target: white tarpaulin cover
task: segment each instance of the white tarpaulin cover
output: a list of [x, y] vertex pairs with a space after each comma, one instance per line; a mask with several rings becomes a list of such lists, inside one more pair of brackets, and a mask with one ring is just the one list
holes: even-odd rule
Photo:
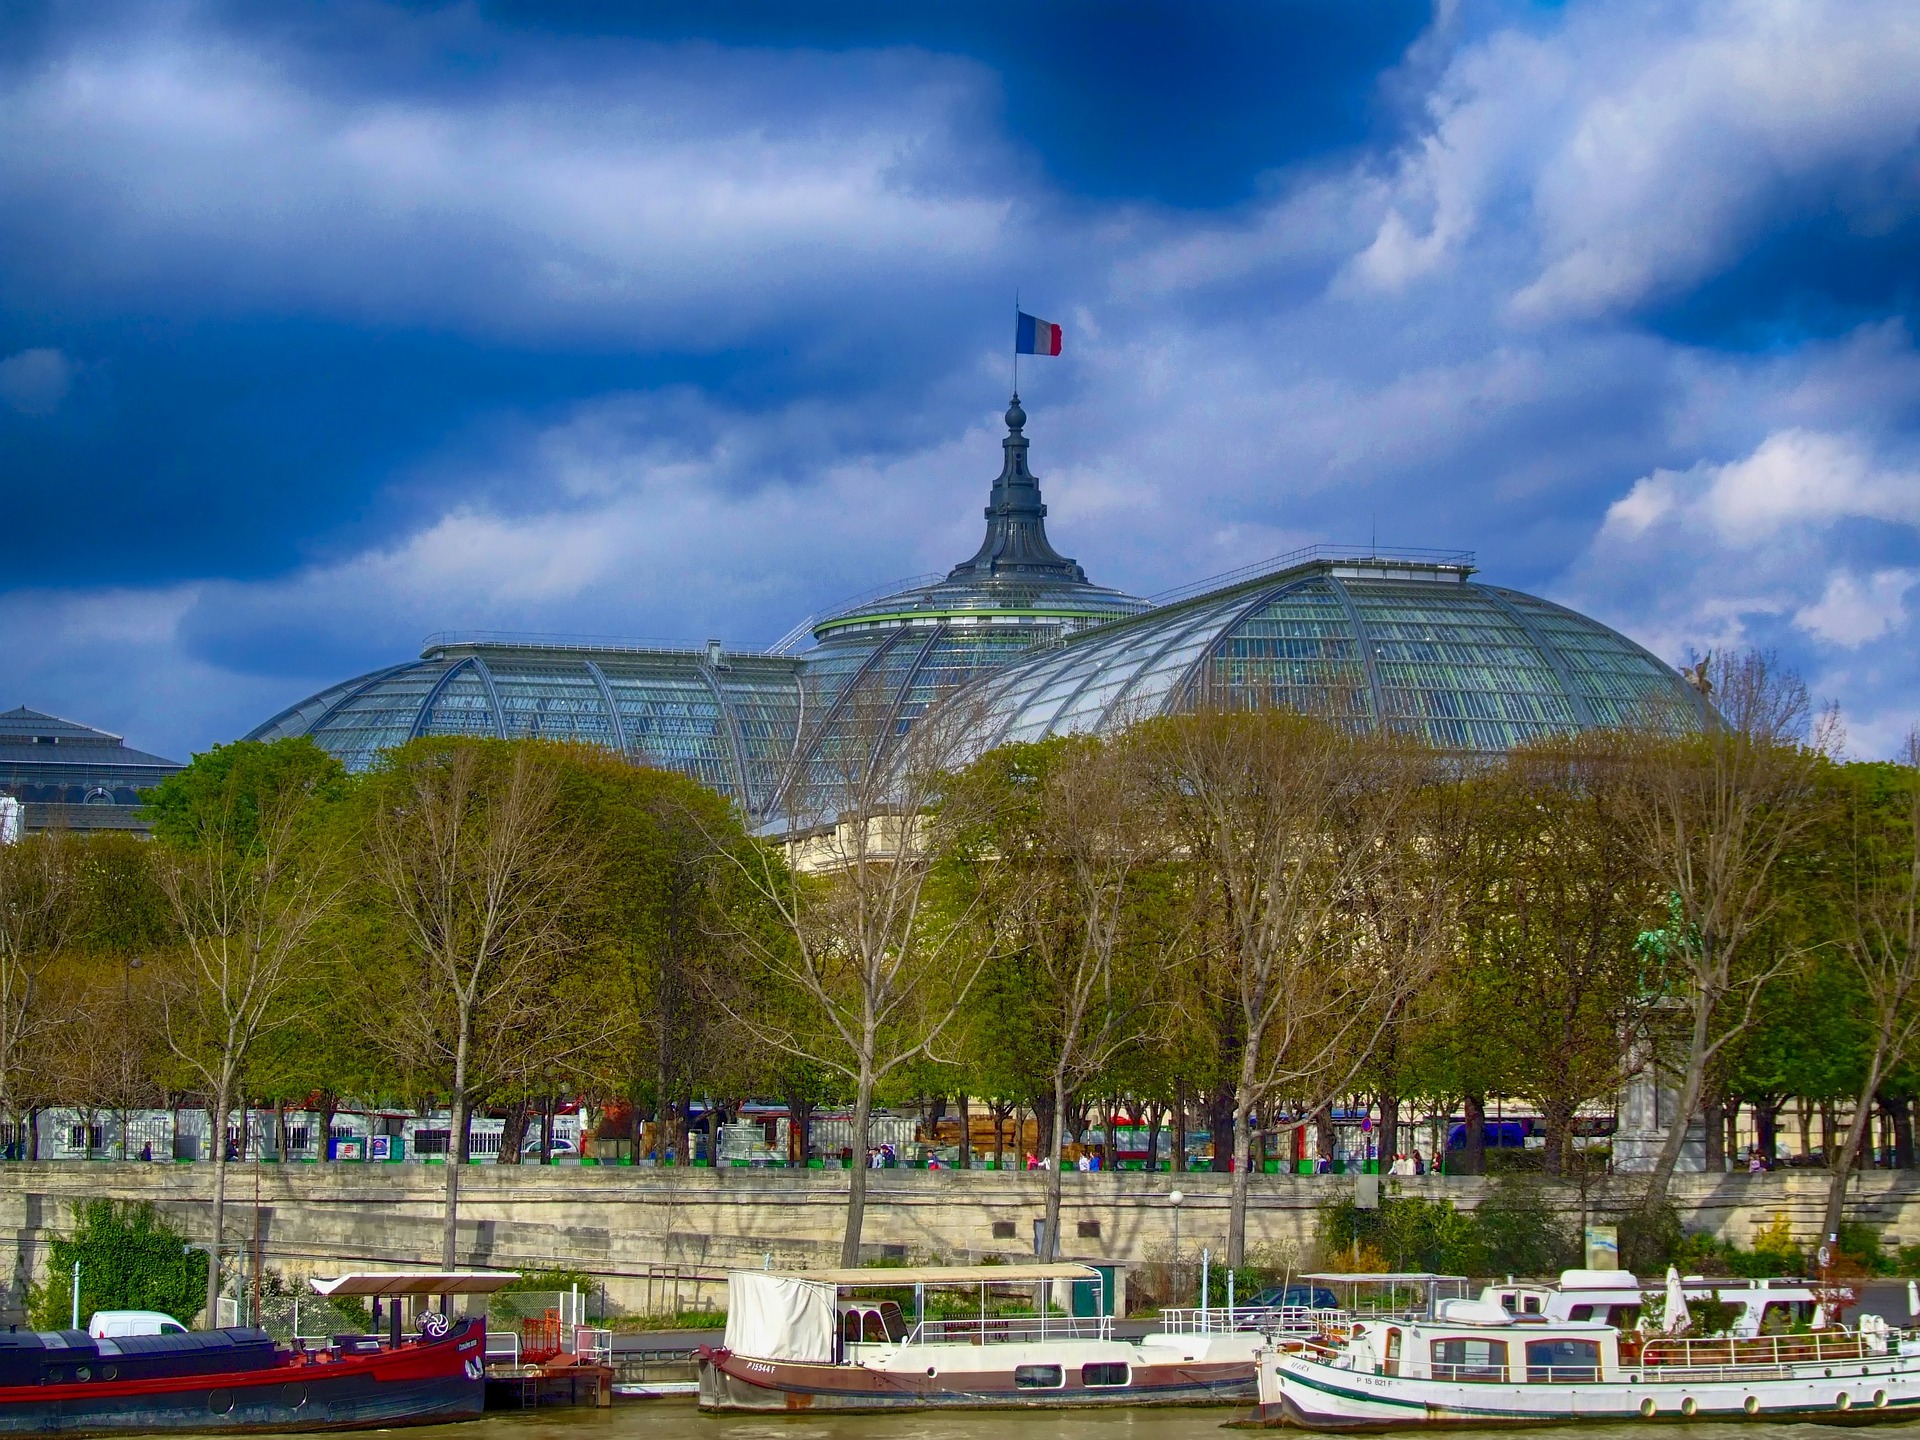
[[835, 1287], [795, 1277], [767, 1272], [737, 1271], [728, 1274], [728, 1311], [724, 1345], [735, 1354], [763, 1359], [829, 1363], [834, 1359]]

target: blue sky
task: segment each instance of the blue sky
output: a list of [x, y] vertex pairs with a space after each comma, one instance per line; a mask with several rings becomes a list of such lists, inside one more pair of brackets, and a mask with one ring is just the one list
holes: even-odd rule
[[325, 683], [412, 655], [431, 630], [497, 630], [763, 644], [844, 595], [962, 559], [975, 545], [1006, 397], [1011, 297], [1066, 328], [1066, 355], [1021, 373], [1055, 540], [1100, 582], [1150, 594], [1317, 540], [1473, 549], [1487, 578], [1583, 607], [1669, 658], [1727, 643], [1774, 647], [1842, 710], [1855, 753], [1889, 754], [1920, 713], [1914, 610], [1920, 603], [1920, 12], [1907, 0], [1565, 3], [808, 4], [11, 5], [0, 19], [0, 484], [10, 539], [0, 577], [0, 707], [23, 703], [115, 729], [176, 756], [236, 735]]

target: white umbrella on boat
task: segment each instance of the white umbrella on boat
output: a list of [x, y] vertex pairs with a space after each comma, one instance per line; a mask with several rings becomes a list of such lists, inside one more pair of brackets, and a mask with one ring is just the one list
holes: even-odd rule
[[1691, 1324], [1691, 1317], [1677, 1268], [1670, 1266], [1667, 1274], [1663, 1326], [1667, 1334], [1679, 1334]]
[[1910, 1319], [1920, 1319], [1920, 1282], [1909, 1280], [1907, 1286], [1907, 1299]]

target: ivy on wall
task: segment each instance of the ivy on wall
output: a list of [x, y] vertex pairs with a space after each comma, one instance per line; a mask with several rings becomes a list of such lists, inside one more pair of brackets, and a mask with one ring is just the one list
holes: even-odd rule
[[70, 1236], [51, 1240], [48, 1278], [28, 1292], [28, 1320], [38, 1329], [66, 1329], [71, 1322], [72, 1272], [76, 1260], [80, 1263], [80, 1318], [83, 1329], [97, 1310], [147, 1310], [167, 1313], [189, 1326], [203, 1308], [208, 1260], [204, 1252], [186, 1249], [186, 1237], [158, 1216], [151, 1204], [95, 1199], [74, 1205], [75, 1229]]

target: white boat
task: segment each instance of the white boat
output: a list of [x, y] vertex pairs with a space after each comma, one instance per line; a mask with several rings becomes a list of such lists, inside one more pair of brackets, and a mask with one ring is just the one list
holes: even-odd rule
[[1441, 1425], [1475, 1427], [1596, 1421], [1768, 1419], [1853, 1424], [1920, 1418], [1920, 1341], [1896, 1335], [1872, 1316], [1857, 1331], [1836, 1328], [1803, 1333], [1699, 1338], [1640, 1335], [1602, 1322], [1515, 1314], [1492, 1300], [1443, 1301], [1434, 1319], [1402, 1322], [1357, 1321], [1316, 1340], [1281, 1340], [1259, 1356], [1259, 1422], [1318, 1430], [1382, 1430]]
[[[796, 1272], [744, 1271], [729, 1273], [728, 1321], [723, 1344], [696, 1351], [702, 1410], [800, 1411], [1246, 1403], [1255, 1397], [1255, 1353], [1268, 1342], [1261, 1330], [1203, 1323], [1123, 1341], [1113, 1334], [1108, 1276], [1092, 1265], [1058, 1264]], [[988, 1291], [1011, 1286], [1042, 1294], [1032, 1314], [996, 1314]], [[1091, 1315], [1051, 1315], [1049, 1290], [1075, 1285], [1089, 1288]], [[972, 1314], [927, 1316], [927, 1291], [966, 1292]], [[875, 1290], [890, 1291], [901, 1299], [872, 1298]]]

